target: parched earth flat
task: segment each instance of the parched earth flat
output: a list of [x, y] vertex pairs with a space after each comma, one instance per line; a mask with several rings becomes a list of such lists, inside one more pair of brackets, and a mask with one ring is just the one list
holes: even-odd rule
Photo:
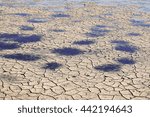
[[78, 100], [82, 99], [95, 100], [107, 99], [114, 100], [119, 99], [123, 100], [138, 99], [150, 99], [150, 14], [142, 11], [138, 11], [136, 6], [123, 7], [101, 6], [91, 3], [86, 3], [80, 7], [74, 7], [70, 5], [66, 11], [58, 12], [52, 10], [52, 6], [46, 9], [42, 8], [13, 7], [1, 6], [0, 9], [0, 99], [3, 100], [29, 99], [38, 100], [44, 99], [57, 100], [63, 99], [68, 100]]

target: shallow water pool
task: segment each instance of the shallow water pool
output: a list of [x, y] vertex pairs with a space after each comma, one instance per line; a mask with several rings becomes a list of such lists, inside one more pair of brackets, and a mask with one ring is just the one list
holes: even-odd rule
[[94, 2], [98, 4], [107, 5], [136, 5], [140, 7], [140, 10], [147, 12], [150, 12], [150, 0], [0, 0], [0, 6], [10, 6], [14, 7], [19, 6], [41, 6], [45, 7], [50, 6], [62, 6], [68, 3], [71, 3], [80, 4], [84, 2]]

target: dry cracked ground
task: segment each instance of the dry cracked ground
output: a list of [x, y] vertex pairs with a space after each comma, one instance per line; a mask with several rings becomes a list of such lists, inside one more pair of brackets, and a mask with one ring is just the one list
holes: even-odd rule
[[4, 6], [0, 6], [0, 99], [3, 100], [29, 99], [38, 100], [43, 99], [58, 100], [62, 99], [69, 100], [79, 100], [83, 99], [94, 100], [108, 99], [113, 100], [119, 99], [123, 100], [138, 99], [150, 99], [150, 14], [138, 10], [136, 6], [123, 7], [99, 6], [93, 3], [88, 3], [81, 6], [74, 7], [73, 5], [68, 5], [65, 11], [56, 11], [63, 8], [55, 8], [51, 7], [43, 8], [10, 7]]

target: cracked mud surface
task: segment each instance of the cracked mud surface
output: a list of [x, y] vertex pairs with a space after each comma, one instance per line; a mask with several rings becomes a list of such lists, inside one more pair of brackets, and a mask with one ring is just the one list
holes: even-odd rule
[[83, 5], [85, 7], [75, 8], [73, 7], [64, 12], [54, 12], [42, 9], [43, 8], [28, 8], [24, 7], [20, 8], [4, 7], [5, 6], [0, 7], [0, 85], [0, 99], [5, 100], [12, 99], [10, 100], [21, 99], [44, 99], [57, 100], [61, 99], [70, 100], [88, 99], [90, 100], [94, 99], [98, 100], [103, 99], [108, 99], [112, 100], [121, 99], [150, 99], [150, 21], [150, 14], [137, 11], [135, 6], [131, 7], [123, 7], [99, 6], [91, 3]]

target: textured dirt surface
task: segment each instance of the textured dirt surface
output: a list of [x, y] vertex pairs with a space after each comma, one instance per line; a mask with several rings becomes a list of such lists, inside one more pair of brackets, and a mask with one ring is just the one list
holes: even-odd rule
[[121, 99], [150, 99], [150, 21], [150, 14], [138, 11], [135, 6], [125, 7], [98, 6], [94, 4], [86, 4], [82, 7], [70, 7], [66, 12], [55, 12], [51, 10], [52, 8], [46, 10], [41, 8], [28, 8], [24, 7], [20, 8], [7, 7], [1, 6], [0, 9], [0, 99], [4, 100], [29, 99], [37, 100], [38, 99], [45, 99], [56, 100], [63, 99], [67, 100], [94, 99], [98, 100], [103, 99], [108, 99], [112, 100]]

